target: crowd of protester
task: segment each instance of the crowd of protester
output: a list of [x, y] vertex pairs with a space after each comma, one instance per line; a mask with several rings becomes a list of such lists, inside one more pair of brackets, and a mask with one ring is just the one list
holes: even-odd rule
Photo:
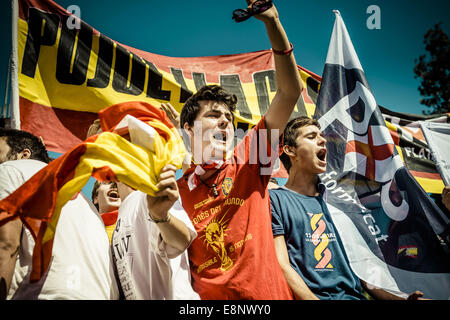
[[[186, 101], [179, 115], [172, 106], [166, 104], [161, 107], [185, 135], [188, 154], [193, 160], [183, 167], [183, 176], [177, 180], [175, 167], [169, 163], [160, 171], [156, 196], [150, 196], [119, 181], [95, 182], [90, 200], [81, 192], [63, 207], [54, 241], [51, 264], [44, 277], [37, 284], [29, 281], [34, 241], [26, 226], [18, 218], [0, 227], [0, 298], [15, 299], [233, 299], [287, 300], [294, 299], [366, 299], [365, 292], [375, 299], [405, 299], [369, 285], [354, 274], [327, 208], [325, 190], [317, 175], [326, 171], [326, 143], [317, 121], [304, 117], [289, 120], [303, 88], [291, 44], [281, 24], [276, 8], [265, 1], [248, 1], [250, 7], [254, 6], [254, 17], [264, 22], [274, 53], [277, 91], [266, 113], [257, 125], [230, 152], [229, 143], [234, 137], [234, 114], [237, 98], [219, 86], [213, 85], [203, 87]], [[12, 129], [0, 129], [0, 199], [7, 197], [50, 161], [43, 143], [40, 139], [26, 132]], [[261, 144], [259, 140], [263, 131], [280, 138], [283, 134], [283, 163], [290, 175], [284, 187], [271, 177], [273, 167], [259, 160]], [[328, 233], [336, 238], [328, 244], [333, 253], [333, 273], [317, 272], [318, 262], [313, 253], [318, 239], [304, 240], [304, 235], [312, 219], [321, 220]], [[271, 157], [278, 157], [279, 140], [266, 139]], [[442, 203], [450, 210], [450, 189], [445, 187]], [[100, 132], [98, 121], [89, 129], [88, 137]], [[424, 295], [418, 291], [408, 294], [407, 299], [419, 299]], [[200, 132], [201, 139], [196, 139], [196, 132]], [[320, 268], [327, 269], [327, 260]]]

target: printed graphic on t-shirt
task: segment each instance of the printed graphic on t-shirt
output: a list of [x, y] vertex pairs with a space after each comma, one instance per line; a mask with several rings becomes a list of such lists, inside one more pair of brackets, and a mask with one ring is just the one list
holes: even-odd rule
[[330, 262], [333, 255], [331, 251], [328, 247], [329, 242], [336, 241], [336, 235], [333, 233], [327, 233], [326, 223], [323, 218], [323, 213], [314, 214], [308, 213], [310, 217], [310, 225], [313, 233], [305, 233], [306, 241], [312, 242], [315, 247], [314, 252], [314, 256], [318, 263], [314, 268], [318, 271], [333, 271], [333, 266]]
[[129, 262], [127, 258], [130, 240], [133, 230], [131, 226], [127, 224], [121, 227], [122, 223], [122, 219], [118, 219], [116, 225], [113, 235], [111, 244], [112, 248], [113, 257], [116, 264], [120, 285], [121, 285], [125, 298], [133, 300], [137, 298], [136, 297], [134, 286], [131, 275], [132, 266], [133, 262], [132, 256]]
[[222, 183], [222, 190], [225, 197], [227, 197], [231, 190], [233, 186], [233, 179], [231, 177], [226, 177]]
[[208, 203], [213, 201], [214, 199], [213, 197], [209, 197], [201, 201], [194, 205], [194, 209], [197, 209]]
[[227, 251], [225, 247], [225, 243], [226, 231], [230, 229], [228, 229], [228, 225], [229, 219], [224, 220], [229, 210], [222, 216], [220, 220], [217, 220], [217, 217], [213, 218], [208, 224], [205, 229], [205, 234], [200, 238], [204, 238], [204, 243], [205, 241], [207, 247], [211, 247], [216, 253], [221, 264], [219, 269], [223, 271], [228, 271], [233, 265], [232, 259], [228, 256]]
[[[244, 199], [233, 197], [227, 197], [224, 202], [218, 205], [199, 212], [191, 219], [199, 235], [198, 240], [202, 239], [204, 250], [211, 252], [213, 249], [214, 256], [200, 263], [196, 270], [197, 274], [210, 267], [217, 268], [223, 272], [227, 272], [234, 266], [235, 262], [230, 255], [242, 249], [246, 242], [253, 239], [252, 233], [246, 234], [244, 238], [237, 241], [227, 239], [227, 234], [231, 229], [229, 225], [233, 212], [238, 209], [235, 207], [242, 207], [246, 203]], [[227, 187], [222, 186], [222, 190], [224, 190], [224, 194], [228, 193], [231, 189], [234, 181], [230, 178], [227, 183]], [[205, 224], [201, 226], [203, 221]]]

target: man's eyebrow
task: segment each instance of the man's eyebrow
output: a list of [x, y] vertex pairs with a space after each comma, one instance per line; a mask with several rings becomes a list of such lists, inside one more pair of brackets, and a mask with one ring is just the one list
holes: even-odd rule
[[206, 111], [206, 113], [210, 112], [215, 113], [220, 113], [220, 111], [216, 109], [210, 109]]
[[223, 111], [216, 109], [211, 109], [208, 111], [206, 112], [211, 112], [223, 114], [232, 116], [232, 113], [230, 111], [226, 110], [227, 111]]
[[319, 133], [316, 131], [310, 131], [308, 132], [307, 132], [303, 135], [308, 136], [313, 134], [316, 135]]

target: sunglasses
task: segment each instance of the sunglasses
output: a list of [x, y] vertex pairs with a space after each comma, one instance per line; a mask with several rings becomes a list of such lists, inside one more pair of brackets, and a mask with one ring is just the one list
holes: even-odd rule
[[273, 2], [270, 0], [260, 0], [256, 1], [252, 4], [250, 9], [237, 9], [233, 11], [233, 15], [232, 19], [233, 19], [237, 22], [241, 22], [246, 20], [250, 18], [251, 16], [256, 15], [262, 13], [267, 10], [273, 6]]

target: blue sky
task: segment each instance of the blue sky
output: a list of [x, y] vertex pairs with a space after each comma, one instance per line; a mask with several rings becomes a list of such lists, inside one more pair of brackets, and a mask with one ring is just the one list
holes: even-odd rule
[[[333, 8], [340, 10], [375, 97], [378, 103], [394, 111], [414, 113], [420, 113], [427, 108], [419, 103], [420, 96], [418, 90], [419, 80], [414, 78], [413, 68], [415, 58], [424, 53], [423, 34], [436, 23], [442, 20], [444, 30], [449, 34], [449, 24], [450, 0], [417, 1], [413, 0], [330, 0], [314, 1], [292, 0], [275, 0], [281, 19], [294, 48], [298, 64], [320, 75], [322, 74], [334, 20]], [[238, 24], [231, 19], [233, 9], [246, 6], [245, 0], [208, 1], [204, 0], [177, 0], [165, 1], [143, 0], [57, 0], [56, 2], [66, 8], [70, 5], [78, 5], [81, 10], [81, 18], [93, 27], [113, 39], [133, 47], [162, 55], [182, 57], [230, 54], [255, 51], [270, 48], [263, 24], [254, 19]], [[11, 16], [10, 1], [2, 0], [0, 6], [2, 47], [0, 51], [0, 96], [3, 104], [6, 73], [10, 48]], [[378, 5], [381, 13], [381, 30], [369, 30], [366, 26], [366, 22], [370, 15], [365, 12], [369, 5]]]

